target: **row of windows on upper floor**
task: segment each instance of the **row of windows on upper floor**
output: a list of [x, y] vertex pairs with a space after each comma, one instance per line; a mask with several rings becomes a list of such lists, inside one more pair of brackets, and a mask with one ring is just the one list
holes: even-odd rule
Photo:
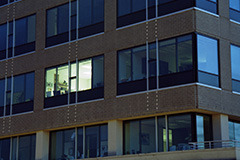
[[[48, 47], [85, 37], [97, 34], [104, 32], [104, 0], [94, 0], [88, 1], [84, 0], [70, 1], [71, 2], [46, 10], [46, 47]], [[117, 15], [117, 27], [121, 27], [149, 19], [195, 6], [199, 7], [214, 13], [217, 13], [217, 0], [192, 0], [181, 2], [184, 0], [166, 0], [162, 1], [150, 0], [118, 0]], [[35, 51], [36, 20], [35, 15], [32, 15], [21, 19], [10, 21], [4, 24], [0, 25], [0, 60], [13, 57], [30, 52]], [[147, 3], [148, 7], [145, 7]]]
[[[198, 142], [211, 141], [213, 138], [213, 133], [212, 116], [210, 115], [195, 113], [187, 113], [183, 114], [153, 117], [142, 119], [123, 121], [123, 154], [133, 154], [157, 152], [161, 152], [181, 150], [187, 150], [191, 149], [190, 142]], [[108, 156], [108, 124], [103, 124], [101, 125], [89, 126], [69, 129], [54, 131], [50, 132], [49, 146], [49, 160], [62, 159], [78, 159]], [[3, 139], [0, 140], [0, 158], [13, 160], [18, 159], [31, 160], [35, 159], [36, 145], [36, 135], [29, 135]], [[240, 123], [229, 120], [229, 140], [240, 140]], [[206, 149], [211, 148], [214, 146], [203, 145], [199, 144], [197, 149]]]
[[[218, 49], [218, 40], [194, 33], [177, 37], [159, 41], [119, 51], [117, 57], [117, 95], [121, 95], [143, 91], [147, 91], [167, 87], [197, 82], [220, 88]], [[45, 69], [45, 97], [44, 108], [48, 108], [58, 106], [62, 106], [87, 101], [100, 99], [104, 98], [104, 55], [77, 61]], [[23, 75], [10, 77], [0, 80], [0, 116], [6, 116], [19, 113], [33, 111], [34, 83], [34, 73], [29, 73]], [[240, 47], [231, 44], [232, 82], [232, 90], [240, 93], [240, 66], [238, 62], [240, 61]]]

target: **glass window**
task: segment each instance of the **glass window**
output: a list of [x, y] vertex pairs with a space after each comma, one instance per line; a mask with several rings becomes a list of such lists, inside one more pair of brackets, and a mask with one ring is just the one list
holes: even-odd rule
[[132, 12], [135, 12], [146, 9], [146, 0], [132, 0]]
[[160, 76], [162, 75], [174, 73], [176, 72], [176, 40], [174, 39], [169, 39], [171, 40], [161, 41], [159, 44], [159, 72]]
[[24, 75], [22, 75], [14, 77], [14, 83], [13, 87], [14, 85], [13, 96], [13, 104], [15, 104], [19, 103], [24, 102], [25, 96], [25, 79]]
[[77, 90], [76, 82], [77, 72], [77, 67], [76, 63], [72, 63], [71, 65], [71, 69], [70, 73], [71, 71], [70, 76], [70, 86], [71, 92], [76, 92]]
[[4, 51], [6, 50], [6, 42], [7, 38], [6, 40], [7, 32], [7, 24], [2, 24], [4, 25], [0, 25], [0, 60], [6, 58], [6, 56], [5, 52], [1, 52]]
[[6, 97], [6, 105], [10, 105], [11, 103], [11, 91], [12, 87], [11, 89], [12, 83], [12, 78], [7, 78], [7, 84]]
[[231, 140], [235, 140], [239, 141], [240, 139], [240, 123], [236, 122], [229, 121], [229, 139]]
[[197, 35], [197, 41], [198, 47], [197, 45], [198, 51], [198, 68], [199, 70], [213, 74], [218, 75], [218, 41], [214, 39], [205, 36], [199, 35]]
[[51, 146], [50, 150], [51, 154], [50, 155], [51, 159], [74, 159], [75, 157], [75, 129], [71, 129], [69, 130], [65, 130], [61, 131], [51, 132]]
[[149, 52], [148, 61], [149, 77], [155, 77], [157, 74], [157, 70], [156, 72], [157, 68], [156, 60], [157, 62], [156, 57], [156, 45], [157, 44], [153, 43], [149, 45], [149, 50], [148, 54]]
[[68, 65], [63, 65], [65, 66], [61, 66], [56, 69], [58, 69], [57, 71], [56, 82], [57, 80], [56, 92], [57, 90], [57, 95], [61, 95], [66, 94], [68, 93], [68, 89], [69, 85], [68, 80]]
[[88, 90], [92, 88], [92, 84], [91, 86], [92, 80], [92, 61], [91, 59], [87, 59], [87, 60], [80, 61], [79, 64], [79, 91]]
[[55, 95], [56, 94], [54, 94], [56, 90], [55, 91], [56, 79], [56, 68], [52, 68], [54, 69], [48, 69], [46, 72], [46, 88], [45, 97], [51, 97]]
[[17, 152], [18, 144], [17, 140], [18, 142], [18, 137], [14, 137], [13, 139], [12, 137], [12, 153], [11, 157], [12, 155], [12, 160], [17, 160]]
[[[187, 114], [183, 115], [179, 115], [169, 116], [168, 119], [168, 128], [169, 146], [169, 150], [171, 151], [182, 150], [186, 150], [190, 149], [188, 143], [192, 141], [192, 127], [191, 123], [192, 119], [191, 118], [191, 114]], [[180, 133], [182, 134], [179, 134]]]
[[93, 62], [92, 66], [93, 70], [92, 69], [93, 79], [93, 88], [103, 87], [101, 86], [103, 86], [104, 78], [104, 65], [103, 67], [104, 63], [103, 56], [98, 57], [94, 58], [93, 57]]
[[86, 148], [85, 153], [85, 158], [100, 157], [107, 156], [108, 142], [107, 136], [108, 137], [107, 125], [104, 125], [100, 126], [86, 127], [85, 147]]
[[80, 28], [91, 25], [96, 23], [101, 22], [104, 20], [104, 0], [91, 0], [93, 1], [85, 0], [80, 0], [79, 3], [79, 26]]
[[16, 38], [15, 45], [18, 46], [32, 42], [36, 41], [35, 40], [35, 15], [33, 15], [31, 16], [17, 20], [16, 21], [15, 23], [16, 27], [15, 25], [16, 30], [15, 34]]
[[146, 46], [140, 46], [142, 47], [137, 47], [132, 49], [132, 80], [137, 80], [146, 78]]
[[28, 73], [30, 74], [26, 74], [25, 81], [26, 85], [25, 92], [25, 102], [29, 101], [34, 100], [34, 84], [35, 84], [34, 82], [35, 78], [34, 73]]
[[83, 128], [78, 128], [77, 131], [77, 158], [82, 159], [84, 158], [83, 147]]
[[4, 102], [5, 88], [5, 80], [3, 79], [1, 80], [0, 81], [0, 107], [3, 107], [4, 106]]
[[177, 57], [178, 59], [177, 58], [178, 66], [178, 72], [187, 71], [188, 71], [193, 69], [192, 54], [192, 35], [189, 35], [187, 36], [180, 37], [176, 40], [178, 41], [177, 50]]
[[21, 160], [31, 160], [35, 159], [35, 154], [36, 140], [36, 136], [34, 135], [30, 135], [32, 136], [23, 136], [19, 137], [18, 152], [18, 159]]
[[62, 5], [52, 9], [48, 10], [47, 11], [47, 37], [51, 37], [60, 34], [65, 33], [69, 31], [69, 5], [68, 3], [63, 5]]
[[131, 13], [131, 0], [118, 0], [118, 16], [121, 16]]
[[240, 47], [239, 47], [232, 45], [231, 46], [231, 59], [232, 75], [232, 79], [239, 80], [240, 80], [240, 62], [239, 64], [240, 60]]
[[159, 152], [167, 151], [167, 148], [166, 144], [167, 140], [166, 131], [166, 126], [165, 117], [158, 117], [158, 142]]
[[7, 139], [1, 139], [0, 142], [0, 159], [3, 160], [9, 160], [10, 158], [10, 139], [9, 138]]
[[156, 145], [155, 140], [156, 142], [155, 135], [155, 119], [153, 118], [149, 119], [145, 119], [136, 121], [128, 121], [124, 123], [124, 131], [125, 129], [124, 137], [125, 147], [124, 154], [133, 154], [146, 153], [155, 152], [156, 150]]
[[125, 50], [120, 52], [119, 51], [118, 58], [118, 67], [119, 65], [118, 70], [119, 75], [118, 78], [118, 83], [126, 82], [131, 81], [131, 73], [132, 75], [131, 71], [132, 69], [131, 56], [131, 50]]
[[240, 11], [240, 0], [229, 0], [229, 2], [230, 8]]
[[198, 76], [198, 81], [202, 83], [208, 84], [214, 86], [219, 87], [218, 68], [218, 41], [214, 39], [200, 35], [197, 35], [197, 42], [198, 60], [198, 71], [199, 69]]

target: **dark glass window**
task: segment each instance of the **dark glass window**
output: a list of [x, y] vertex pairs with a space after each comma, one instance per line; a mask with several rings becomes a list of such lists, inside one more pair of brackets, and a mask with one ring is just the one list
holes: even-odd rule
[[[30, 15], [32, 16], [25, 17], [17, 20], [13, 22], [13, 21], [10, 22], [6, 24], [0, 25], [0, 61], [1, 59], [12, 58], [10, 57], [21, 55], [25, 53], [31, 52], [35, 50], [35, 24], [36, 20], [35, 19], [35, 15]], [[13, 28], [13, 25], [15, 25], [15, 28]], [[15, 38], [15, 43], [14, 40], [14, 36]], [[8, 28], [8, 33], [7, 31]], [[8, 38], [8, 43], [7, 41]], [[14, 44], [15, 46], [12, 45]]]
[[[189, 142], [193, 142], [198, 141], [196, 142], [211, 141], [212, 139], [212, 121], [211, 116], [194, 113], [188, 113], [186, 114], [182, 114], [158, 117], [146, 119], [126, 121], [123, 123], [124, 129], [124, 154], [136, 154], [143, 153], [156, 152], [156, 146], [158, 146], [158, 151], [161, 152], [166, 151], [187, 150], [191, 149]], [[204, 145], [199, 145], [199, 149], [207, 148], [210, 146]]]
[[123, 50], [118, 52], [118, 94], [131, 93], [133, 92], [146, 90], [146, 46], [138, 46], [140, 47], [130, 48], [132, 49]]
[[7, 41], [6, 43], [7, 37], [6, 39], [7, 35], [7, 24], [2, 24], [4, 25], [0, 25], [0, 60], [1, 60], [6, 58], [6, 47], [7, 43], [6, 45]]
[[[47, 10], [47, 32], [46, 47], [47, 47], [59, 44], [80, 38], [81, 38], [99, 33], [104, 32], [104, 0], [79, 0], [78, 7], [77, 5], [77, 1], [71, 1], [71, 11], [69, 14], [69, 3], [60, 6]], [[69, 26], [69, 18], [70, 20], [70, 25], [72, 26]], [[77, 12], [78, 9], [78, 14]], [[78, 21], [77, 19], [78, 16]], [[70, 33], [70, 38], [69, 36]]]
[[198, 61], [198, 81], [201, 83], [203, 83], [218, 87], [219, 87], [219, 80], [218, 73], [219, 75], [218, 62], [218, 41], [214, 39], [205, 36], [199, 35], [197, 35], [197, 43]]
[[3, 116], [4, 112], [4, 102], [5, 88], [5, 80], [3, 79], [1, 80], [0, 81], [0, 116]]
[[217, 4], [217, 0], [196, 0], [196, 6], [207, 11], [217, 14], [218, 13]]
[[0, 7], [4, 5], [10, 4], [14, 2], [21, 1], [19, 0], [0, 0]]
[[[182, 150], [186, 150], [190, 149], [190, 147], [187, 143], [193, 141], [192, 136], [192, 129], [193, 129], [191, 124], [192, 122], [191, 114], [187, 114], [185, 115], [179, 115], [169, 116], [168, 119], [168, 126], [169, 148], [170, 151]], [[182, 134], [179, 134], [180, 133]]]
[[19, 137], [18, 148], [18, 159], [21, 160], [31, 160], [35, 159], [35, 155], [36, 141], [36, 137], [35, 135], [32, 135], [28, 136], [23, 136]]
[[61, 131], [51, 132], [51, 140], [50, 159], [54, 160], [55, 159], [75, 159], [75, 129], [71, 129], [69, 130], [65, 130]]
[[69, 40], [69, 5], [68, 3], [48, 10], [47, 11], [47, 32], [46, 47], [66, 42]]
[[1, 139], [0, 142], [0, 158], [3, 160], [9, 160], [10, 158], [10, 144], [11, 140], [9, 138], [7, 139]]
[[231, 121], [229, 121], [229, 139], [231, 140], [235, 140], [239, 141], [240, 139], [240, 123], [235, 122]]
[[35, 24], [36, 20], [35, 15], [31, 15], [33, 16], [28, 16], [28, 17], [17, 20], [16, 19], [15, 26], [15, 56], [35, 50]]
[[163, 117], [158, 117], [158, 122], [157, 120], [158, 125], [157, 130], [158, 128], [158, 151], [160, 152], [167, 151], [167, 140], [166, 123], [164, 115]]
[[155, 152], [156, 150], [156, 145], [155, 126], [155, 119], [153, 118], [149, 119], [146, 119], [134, 121], [128, 121], [124, 123], [124, 154], [133, 154], [146, 153]]
[[108, 138], [108, 132], [107, 125], [102, 125], [100, 126], [86, 127], [85, 145], [85, 158], [100, 157], [107, 156]]
[[230, 12], [230, 19], [232, 19], [236, 21], [240, 22], [240, 0], [229, 0]]
[[[103, 56], [98, 56], [96, 57], [79, 61], [77, 65], [74, 61], [74, 63], [59, 66], [52, 68], [46, 69], [45, 98], [45, 107], [50, 107], [63, 105], [68, 104], [68, 92], [70, 95], [70, 103], [74, 103], [101, 98], [103, 98], [103, 92], [104, 78], [103, 70], [104, 72], [103, 65]], [[76, 100], [76, 94], [78, 95]], [[70, 92], [68, 91], [70, 88]]]
[[[55, 131], [50, 133], [50, 158], [51, 160], [60, 159], [79, 159], [88, 158], [99, 157], [103, 157], [108, 155], [108, 130], [107, 125], [99, 125], [97, 126], [93, 126], [81, 128], [64, 130], [60, 131]], [[77, 147], [75, 147], [76, 145], [77, 142]]]
[[[32, 72], [33, 73], [23, 74], [18, 76], [14, 76], [13, 79], [13, 85], [12, 82], [12, 78], [7, 78], [7, 79], [6, 83], [5, 80], [0, 80], [0, 90], [1, 88], [0, 95], [0, 100], [1, 98], [0, 105], [0, 115], [3, 116], [4, 110], [5, 109], [5, 113], [6, 115], [10, 115], [10, 113], [14, 114], [26, 112], [31, 111], [33, 111], [34, 93], [34, 73]], [[11, 99], [11, 95], [13, 92], [13, 99]], [[5, 85], [7, 85], [6, 88], [7, 89], [5, 92]], [[6, 101], [5, 108], [3, 106]], [[13, 86], [13, 91], [12, 88], [12, 84]], [[12, 108], [11, 112], [10, 108]]]
[[231, 60], [232, 76], [232, 90], [235, 91], [240, 92], [240, 62], [239, 64], [240, 60], [240, 47], [232, 45], [231, 46]]

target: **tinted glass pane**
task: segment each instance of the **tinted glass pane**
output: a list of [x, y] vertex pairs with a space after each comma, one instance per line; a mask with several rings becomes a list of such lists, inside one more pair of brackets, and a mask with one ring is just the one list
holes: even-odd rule
[[166, 3], [173, 1], [175, 0], [158, 0], [158, 4], [160, 5]]
[[12, 160], [17, 160], [17, 146], [18, 148], [17, 143], [17, 139], [19, 138], [15, 137], [13, 138], [12, 139]]
[[178, 38], [177, 54], [178, 60], [178, 72], [186, 71], [191, 70], [193, 69], [192, 54], [192, 40], [191, 35], [187, 36], [186, 36]]
[[155, 119], [153, 118], [151, 119], [141, 120], [141, 131], [140, 135], [141, 139], [141, 153], [146, 153], [155, 152], [156, 150], [156, 144], [155, 127]]
[[93, 127], [86, 127], [85, 146], [86, 151], [85, 152], [85, 157], [88, 158], [95, 157], [99, 157], [99, 148], [100, 150], [99, 145], [100, 139], [99, 130], [99, 126], [95, 126]]
[[[187, 144], [192, 141], [192, 136], [191, 119], [191, 115], [189, 114], [185, 114], [187, 115], [183, 115], [169, 116], [168, 119], [168, 123], [169, 149], [170, 151], [181, 150], [186, 150], [190, 149], [190, 146]], [[180, 133], [182, 134], [179, 134]]]
[[[11, 22], [9, 23], [9, 27], [8, 40], [8, 46], [10, 49], [13, 45], [13, 22]], [[9, 53], [8, 52], [8, 54], [9, 54]]]
[[240, 62], [239, 64], [240, 60], [240, 47], [239, 47], [232, 45], [231, 46], [231, 60], [232, 74], [232, 78], [236, 80], [240, 80]]
[[54, 90], [55, 92], [56, 80], [56, 68], [52, 68], [54, 69], [48, 69], [46, 72], [46, 81], [45, 85], [46, 83], [46, 88], [45, 97], [50, 97], [55, 95], [55, 94]]
[[57, 8], [54, 8], [47, 11], [47, 37], [51, 37], [52, 36], [57, 35]]
[[198, 60], [198, 68], [199, 70], [207, 72], [218, 75], [218, 41], [214, 39], [200, 35], [197, 35]]
[[23, 75], [18, 76], [14, 77], [14, 83], [13, 88], [14, 86], [13, 93], [13, 104], [21, 103], [24, 102], [25, 96], [25, 76]]
[[27, 43], [27, 18], [23, 18], [21, 19], [16, 21], [15, 28], [16, 26], [16, 34], [15, 32], [16, 36], [16, 43], [15, 41], [16, 46], [17, 46]]
[[229, 138], [230, 140], [234, 140], [235, 139], [234, 132], [234, 123], [230, 121], [229, 122]]
[[166, 144], [167, 140], [166, 132], [165, 117], [158, 117], [158, 142], [159, 152], [167, 151], [167, 148]]
[[239, 141], [240, 139], [240, 123], [235, 123], [234, 130], [235, 128], [235, 140]]
[[239, 11], [240, 9], [240, 1], [238, 0], [229, 0], [230, 9], [231, 8]]
[[232, 90], [238, 92], [240, 92], [240, 81], [232, 80]]
[[139, 141], [140, 137], [139, 138], [140, 134], [140, 121], [128, 121], [130, 122], [125, 122], [124, 125], [124, 131], [125, 129], [124, 136], [124, 145], [125, 143], [124, 150], [125, 148], [124, 153], [125, 154], [135, 154], [140, 153], [140, 145]]
[[0, 141], [0, 156], [1, 160], [9, 160], [10, 158], [10, 139], [3, 139], [1, 140]]
[[103, 125], [101, 126], [100, 127], [100, 157], [103, 157], [108, 155], [108, 127], [107, 125]]
[[57, 22], [58, 28], [58, 34], [59, 34], [63, 33], [68, 32], [69, 28], [69, 5], [68, 3], [64, 5], [58, 7], [57, 15], [57, 19], [58, 23]]
[[90, 25], [92, 22], [92, 1], [88, 0], [79, 0], [79, 26], [80, 28], [83, 27]]
[[54, 160], [57, 159], [74, 159], [75, 157], [75, 129], [70, 129], [72, 130], [67, 130], [52, 132], [51, 135], [51, 139], [50, 144], [51, 142], [50, 154], [50, 158]]
[[0, 107], [4, 106], [4, 100], [5, 86], [5, 80], [3, 79], [4, 80], [0, 80]]
[[8, 78], [7, 81], [7, 85], [6, 98], [6, 105], [10, 105], [11, 101], [11, 88], [12, 80], [11, 79], [13, 78]]
[[132, 49], [132, 77], [133, 79], [131, 80], [137, 80], [146, 78], [146, 47], [144, 46], [140, 46], [142, 47], [139, 47]]
[[134, 12], [146, 9], [146, 0], [132, 0], [132, 12]]
[[93, 59], [93, 88], [102, 87], [103, 85], [104, 77], [104, 73], [103, 73], [104, 71], [103, 56], [98, 57], [94, 58]]
[[36, 26], [35, 28], [36, 22], [36, 16], [34, 15], [29, 17], [28, 16], [27, 23], [27, 43], [34, 42], [35, 40], [35, 30]]
[[63, 65], [65, 66], [58, 67], [57, 76], [57, 87], [56, 89], [58, 93], [56, 94], [64, 95], [62, 94], [67, 94], [68, 92], [69, 83], [68, 80], [69, 80], [68, 77], [68, 65]]
[[97, 23], [103, 21], [104, 19], [104, 0], [93, 0], [93, 23]]
[[131, 13], [131, 0], [118, 0], [118, 16], [126, 15], [127, 14]]
[[26, 74], [26, 77], [25, 82], [26, 80], [25, 84], [26, 82], [25, 95], [25, 102], [29, 101], [34, 99], [34, 73], [28, 73], [30, 74]]
[[31, 160], [35, 159], [35, 151], [36, 143], [36, 139], [35, 135], [30, 135], [32, 136], [25, 136], [19, 137], [18, 154], [18, 159], [21, 160]]
[[[197, 142], [204, 142], [204, 123], [203, 116], [201, 116], [197, 115], [196, 118], [196, 126], [197, 138]], [[204, 148], [204, 144], [201, 144], [201, 143], [197, 146], [201, 149], [202, 148]]]
[[174, 73], [176, 72], [176, 48], [175, 39], [170, 39], [172, 40], [163, 41], [159, 43], [159, 74], [162, 75]]
[[118, 57], [118, 83], [126, 82], [131, 81], [131, 73], [132, 75], [131, 70], [132, 66], [131, 65], [131, 50], [126, 50], [119, 52]]
[[149, 47], [149, 51], [148, 54], [149, 52], [148, 60], [149, 58], [148, 62], [149, 72], [149, 77], [152, 77], [157, 75], [156, 68], [157, 70], [156, 61], [156, 43], [152, 43], [154, 44], [150, 44]]
[[219, 87], [219, 80], [218, 76], [206, 73], [199, 71], [198, 74], [198, 80], [201, 84], [202, 83], [214, 86]]
[[93, 60], [90, 59], [86, 60], [79, 62], [79, 91], [87, 90], [92, 88], [92, 61]]
[[77, 158], [82, 158], [80, 159], [84, 158], [83, 149], [83, 129], [82, 128], [78, 128], [77, 133], [78, 134], [77, 137], [78, 135], [77, 140], [77, 155], [78, 153]]
[[[7, 49], [6, 48], [6, 43], [7, 29], [7, 25], [5, 24], [1, 25], [0, 26], [0, 51]], [[3, 56], [1, 55], [0, 55], [1, 58]]]

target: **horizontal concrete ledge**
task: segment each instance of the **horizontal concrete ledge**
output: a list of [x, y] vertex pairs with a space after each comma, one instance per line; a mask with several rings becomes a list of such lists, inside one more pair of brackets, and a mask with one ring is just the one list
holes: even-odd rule
[[91, 160], [240, 160], [240, 156], [239, 158], [240, 152], [240, 148], [220, 148], [218, 149], [211, 149], [195, 150], [179, 151], [167, 152], [151, 153], [141, 154], [127, 155], [117, 156], [107, 157], [91, 158]]

